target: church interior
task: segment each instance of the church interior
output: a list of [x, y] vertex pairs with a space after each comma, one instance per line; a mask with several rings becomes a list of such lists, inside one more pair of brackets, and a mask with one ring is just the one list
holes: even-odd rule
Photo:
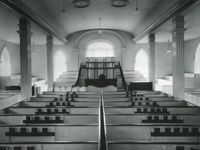
[[0, 0], [0, 137], [0, 150], [126, 150], [200, 150], [200, 21], [199, 17], [200, 11], [200, 0]]

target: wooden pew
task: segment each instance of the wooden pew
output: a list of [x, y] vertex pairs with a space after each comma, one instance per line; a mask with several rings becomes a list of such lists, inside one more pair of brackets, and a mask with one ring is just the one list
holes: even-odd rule
[[199, 130], [199, 126], [185, 125], [154, 125], [156, 124], [149, 125], [151, 124], [145, 125], [137, 124], [135, 125], [107, 125], [107, 130], [108, 140], [111, 141], [130, 141], [135, 142], [140, 141], [159, 142], [167, 142], [176, 143], [195, 142], [200, 142], [199, 139], [200, 135]]
[[47, 141], [49, 142], [39, 142], [36, 144], [32, 142], [28, 142], [24, 143], [22, 142], [8, 143], [0, 144], [0, 150], [56, 150], [54, 149], [59, 150], [98, 150], [98, 143], [94, 141], [90, 142], [87, 141], [83, 142], [53, 142]]
[[139, 150], [160, 150], [164, 149], [169, 150], [199, 150], [200, 148], [200, 144], [198, 142], [194, 143], [180, 143], [162, 142], [149, 142], [145, 141], [135, 142], [126, 142], [120, 141], [122, 142], [108, 142], [108, 149], [111, 150], [132, 150], [133, 148]]
[[39, 142], [58, 141], [69, 141], [73, 142], [88, 141], [98, 141], [98, 125], [1, 125], [0, 128], [0, 143], [5, 142]]
[[[11, 107], [13, 108], [9, 108], [8, 112], [5, 114], [25, 114], [23, 115], [29, 114], [27, 115], [33, 114], [44, 115], [44, 114], [48, 115], [52, 115], [53, 113], [53, 115], [60, 114], [64, 115], [65, 114], [98, 114], [98, 107], [80, 107], [64, 108], [52, 108], [40, 107], [42, 108], [33, 107], [29, 108], [31, 107]], [[49, 110], [49, 114], [48, 112]], [[39, 109], [39, 112], [38, 110]]]
[[[69, 114], [60, 116], [59, 114], [57, 115], [37, 115], [31, 114], [33, 115], [0, 115], [0, 122], [2, 122], [1, 124], [35, 124], [47, 124], [47, 122], [45, 122], [42, 120], [46, 118], [44, 117], [52, 117], [56, 118], [57, 117], [61, 117], [61, 120], [63, 120], [63, 123], [61, 124], [76, 125], [81, 125], [94, 124], [98, 124], [98, 114], [78, 114], [73, 114], [75, 115]], [[51, 122], [49, 118], [48, 124], [55, 124], [57, 123], [53, 121], [57, 119], [53, 119]], [[39, 121], [38, 119], [35, 123], [36, 117], [39, 117]], [[26, 118], [28, 117], [31, 117], [30, 121]], [[59, 123], [61, 122], [56, 122]]]
[[158, 113], [167, 114], [197, 114], [199, 113], [199, 109], [198, 107], [188, 106], [175, 106], [177, 107], [170, 106], [154, 107], [142, 106], [140, 107], [109, 107], [105, 107], [105, 112], [109, 114], [109, 113], [118, 114], [135, 114], [137, 113], [142, 115], [143, 114], [160, 114]]
[[[167, 125], [172, 124], [170, 125], [174, 124], [189, 125], [200, 124], [200, 116], [198, 115], [189, 115], [185, 114], [167, 115], [158, 114], [152, 115], [146, 114], [140, 115], [142, 114], [133, 114], [135, 115], [129, 114], [107, 114], [106, 116], [106, 120], [107, 124], [114, 124], [118, 125], [122, 124], [126, 125], [139, 124], [169, 124]], [[152, 119], [149, 118], [151, 117]]]

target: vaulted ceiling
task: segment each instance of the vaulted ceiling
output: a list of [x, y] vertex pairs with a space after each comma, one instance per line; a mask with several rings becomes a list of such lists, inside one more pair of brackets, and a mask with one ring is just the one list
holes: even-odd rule
[[[130, 3], [125, 7], [119, 7], [119, 8], [111, 6], [109, 0], [91, 0], [90, 6], [86, 8], [75, 8], [72, 3], [72, 0], [20, 0], [29, 8], [44, 20], [59, 33], [66, 38], [71, 34], [75, 32], [84, 30], [95, 29], [99, 28], [99, 17], [103, 18], [102, 19], [102, 28], [108, 29], [112, 29], [121, 30], [131, 33], [133, 37], [140, 33], [151, 24], [158, 18], [163, 15], [172, 7], [180, 0], [138, 0], [138, 11], [135, 10], [135, 0], [129, 0]], [[19, 41], [18, 35], [16, 31], [18, 30], [18, 20], [20, 15], [4, 6], [0, 6], [0, 18], [1, 22], [0, 27], [0, 38], [9, 41], [13, 42], [18, 43]], [[186, 39], [190, 39], [200, 35], [200, 19], [198, 19], [199, 14], [200, 6], [198, 6], [193, 9], [188, 10], [183, 12], [185, 16], [186, 20], [186, 25], [188, 28]], [[170, 38], [171, 23], [172, 22], [168, 21], [155, 31], [157, 34], [157, 38], [158, 42], [168, 41], [166, 40]], [[45, 43], [45, 38], [46, 31], [43, 30], [35, 24], [33, 23], [32, 27], [34, 35], [32, 40], [39, 44]], [[62, 11], [64, 5], [65, 12]], [[146, 42], [145, 39], [140, 41]]]

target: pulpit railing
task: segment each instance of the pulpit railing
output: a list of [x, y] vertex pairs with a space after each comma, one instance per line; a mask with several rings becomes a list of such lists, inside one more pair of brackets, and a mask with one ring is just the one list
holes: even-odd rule
[[99, 75], [104, 74], [106, 78], [114, 78], [115, 62], [116, 61], [90, 61], [85, 63], [86, 65], [87, 74], [87, 78], [98, 79], [99, 77]]
[[127, 89], [127, 84], [125, 80], [125, 79], [122, 68], [120, 62], [118, 62], [118, 64], [120, 71], [121, 76], [123, 85], [125, 89], [126, 91]]
[[76, 86], [77, 86], [81, 77], [81, 73], [83, 66], [82, 62], [81, 64], [79, 70], [77, 79], [75, 85]]

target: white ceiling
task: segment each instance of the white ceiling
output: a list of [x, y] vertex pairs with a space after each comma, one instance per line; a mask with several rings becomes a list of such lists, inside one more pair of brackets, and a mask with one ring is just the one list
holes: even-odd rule
[[[102, 19], [102, 28], [111, 29], [123, 30], [128, 32], [132, 34], [133, 36], [136, 35], [142, 31], [155, 20], [164, 13], [178, 1], [176, 0], [138, 0], [139, 11], [135, 11], [135, 0], [129, 0], [130, 2], [127, 7], [119, 8], [115, 8], [110, 5], [108, 0], [91, 0], [91, 5], [86, 8], [76, 8], [72, 5], [71, 0], [65, 0], [65, 7], [66, 11], [64, 14], [62, 11], [62, 0], [22, 0], [30, 9], [36, 13], [61, 34], [65, 37], [67, 37], [71, 34], [78, 31], [99, 28], [99, 17], [103, 18]], [[19, 16], [16, 12], [12, 11], [2, 5], [0, 8], [0, 17], [1, 21], [0, 28], [0, 38], [11, 42], [18, 43], [19, 41], [18, 35], [16, 31], [18, 30], [18, 25]], [[188, 29], [186, 32], [186, 39], [190, 39], [195, 37], [200, 36], [200, 23], [199, 14], [200, 6], [185, 12], [186, 25]], [[166, 41], [172, 36], [169, 32], [171, 29], [171, 21], [169, 21], [161, 26], [156, 32], [156, 37], [158, 42]], [[39, 27], [33, 23], [32, 26], [32, 30], [33, 34], [32, 39], [36, 44], [44, 44], [46, 37], [46, 32]], [[145, 38], [139, 42], [146, 42]]]
[[[190, 40], [195, 38], [200, 37], [200, 21], [199, 17], [200, 13], [200, 5], [196, 5], [198, 6], [190, 7], [192, 8], [186, 10], [182, 12], [182, 15], [184, 15], [185, 23], [185, 27], [186, 29], [185, 34], [184, 36], [185, 40]], [[172, 20], [170, 19], [154, 31], [156, 34], [156, 41], [159, 42], [167, 42], [167, 40], [172, 40], [171, 29], [172, 31]], [[146, 37], [140, 40], [139, 43], [144, 43], [148, 42], [148, 40], [147, 35]]]

